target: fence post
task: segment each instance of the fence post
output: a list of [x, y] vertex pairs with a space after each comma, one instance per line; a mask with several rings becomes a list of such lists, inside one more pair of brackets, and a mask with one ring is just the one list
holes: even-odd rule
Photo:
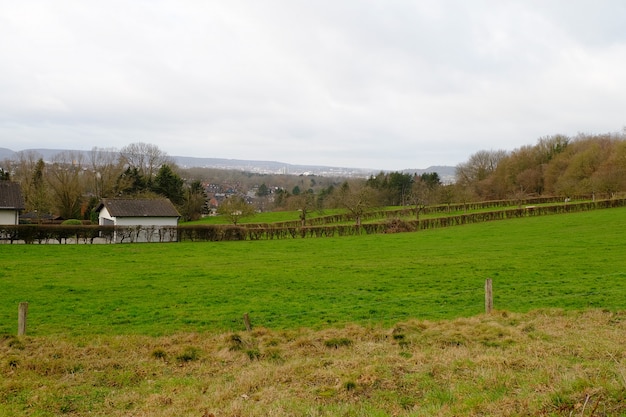
[[248, 312], [247, 314], [246, 312], [243, 316], [244, 323], [247, 331], [251, 331], [251, 326], [249, 316]]
[[26, 302], [20, 302], [19, 304], [18, 315], [18, 336], [24, 336], [26, 333], [27, 314], [28, 310], [28, 303]]
[[492, 312], [493, 306], [493, 298], [492, 279], [488, 278], [485, 282], [485, 310], [486, 314], [490, 314]]

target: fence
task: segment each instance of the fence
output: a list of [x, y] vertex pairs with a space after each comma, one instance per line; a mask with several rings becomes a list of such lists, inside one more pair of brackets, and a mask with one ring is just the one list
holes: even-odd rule
[[[336, 224], [346, 221], [350, 218], [347, 214], [325, 217], [322, 224], [320, 218], [307, 221], [307, 226], [301, 226], [299, 221], [270, 224], [218, 225], [183, 225], [176, 227], [75, 225], [77, 226], [53, 225], [14, 225], [0, 226], [0, 241], [6, 243], [44, 244], [49, 243], [125, 243], [148, 242], [262, 240], [351, 236], [365, 234], [375, 234], [417, 231], [500, 220], [577, 212], [620, 207], [626, 207], [626, 199], [612, 199], [597, 201], [550, 205], [536, 205], [500, 210], [444, 216], [415, 220], [402, 220], [397, 215], [410, 213], [412, 209], [406, 209], [385, 214], [385, 220], [358, 225], [352, 224]], [[499, 206], [502, 202], [472, 203], [472, 209]], [[431, 213], [446, 208], [441, 205], [427, 208]], [[375, 216], [381, 217], [381, 212], [367, 213], [363, 220]], [[465, 205], [456, 205], [457, 208]]]
[[[521, 291], [517, 283], [500, 278], [495, 288], [493, 279], [485, 279], [483, 291], [477, 281], [472, 287], [458, 288], [452, 293], [440, 294], [436, 296], [415, 293], [400, 297], [358, 303], [342, 302], [315, 311], [304, 306], [301, 312], [285, 313], [280, 301], [272, 308], [265, 308], [236, 315], [213, 309], [204, 317], [201, 309], [189, 305], [189, 310], [178, 311], [172, 316], [160, 315], [159, 329], [167, 332], [194, 331], [231, 331], [250, 330], [254, 327], [270, 328], [334, 326], [348, 323], [393, 326], [406, 320], [417, 319], [433, 320], [469, 317], [483, 313], [489, 315], [496, 309], [500, 311], [524, 311], [540, 309], [576, 309], [601, 308], [605, 310], [623, 311], [623, 290], [611, 285], [599, 285], [595, 288], [574, 291], [564, 286], [563, 280], [553, 281], [542, 281], [542, 286], [530, 292]], [[20, 303], [18, 311], [18, 335], [26, 336], [26, 315], [29, 310], [29, 303]], [[110, 322], [98, 331], [120, 333], [116, 326], [123, 326], [123, 332], [128, 332], [128, 326], [133, 326], [132, 319], [125, 318], [115, 325]], [[72, 330], [80, 331], [80, 326], [85, 325], [84, 315], [72, 317], [75, 313], [67, 309], [65, 319], [67, 323], [73, 323]], [[35, 333], [40, 332], [47, 325], [43, 322], [48, 316], [37, 312], [37, 305], [32, 305]], [[591, 277], [595, 282], [603, 284], [612, 279], [619, 281], [626, 275], [626, 271], [614, 274]], [[570, 280], [576, 282], [589, 277], [577, 277]], [[454, 305], [447, 304], [445, 300], [455, 301]], [[482, 304], [481, 297], [484, 297], [484, 311]], [[85, 324], [91, 327], [99, 325]], [[458, 309], [460, 303], [464, 308]]]

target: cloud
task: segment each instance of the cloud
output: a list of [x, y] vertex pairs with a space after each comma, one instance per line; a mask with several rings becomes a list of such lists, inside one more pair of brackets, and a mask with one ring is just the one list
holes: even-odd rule
[[89, 149], [94, 146], [119, 148], [136, 141], [152, 143], [172, 155], [281, 160], [285, 162], [395, 169], [464, 162], [473, 153], [482, 149], [514, 149], [551, 134], [601, 133], [620, 130], [625, 122], [621, 111], [626, 103], [626, 33], [621, 28], [626, 16], [626, 7], [621, 2], [461, 1], [348, 0], [343, 2], [288, 0], [210, 2], [184, 1], [95, 2], [27, 0], [0, 5], [0, 52], [4, 58], [0, 71], [0, 146], [18, 150], [28, 147]]

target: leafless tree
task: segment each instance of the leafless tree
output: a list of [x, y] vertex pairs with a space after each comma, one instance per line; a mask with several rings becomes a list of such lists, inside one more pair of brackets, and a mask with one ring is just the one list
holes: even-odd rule
[[123, 172], [124, 166], [123, 162], [116, 150], [112, 148], [100, 148], [94, 147], [88, 155], [89, 161], [91, 192], [95, 198], [99, 199], [114, 196], [117, 188], [117, 184]]
[[167, 163], [172, 167], [174, 163], [163, 150], [160, 150], [156, 145], [139, 142], [128, 145], [121, 149], [120, 154], [121, 159], [126, 167], [136, 168], [143, 177], [150, 181], [161, 166]]
[[47, 178], [52, 192], [54, 204], [56, 207], [59, 215], [67, 219], [75, 218], [79, 218], [81, 214], [81, 206], [84, 194], [84, 178], [83, 153], [63, 152], [55, 156], [52, 162], [47, 168]]
[[335, 197], [338, 206], [346, 209], [354, 219], [358, 229], [361, 225], [363, 215], [377, 206], [380, 199], [377, 190], [367, 186], [362, 181], [345, 181], [335, 192]]

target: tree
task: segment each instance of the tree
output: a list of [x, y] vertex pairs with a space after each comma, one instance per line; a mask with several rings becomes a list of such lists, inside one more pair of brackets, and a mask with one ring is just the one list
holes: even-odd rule
[[355, 221], [357, 228], [360, 228], [363, 215], [377, 206], [378, 198], [378, 192], [372, 188], [367, 186], [363, 183], [355, 182], [350, 183], [346, 180], [335, 192], [335, 197], [337, 200], [339, 206], [345, 208], [351, 215], [351, 216]]
[[619, 190], [626, 190], [626, 141], [618, 141], [615, 145], [610, 157], [604, 162], [592, 176], [592, 181], [594, 189], [613, 198]]
[[252, 216], [255, 212], [254, 207], [247, 203], [243, 197], [237, 196], [232, 196], [225, 199], [220, 205], [217, 210], [218, 214], [225, 216], [229, 221], [235, 225], [237, 225], [240, 220], [244, 218]]
[[483, 198], [491, 197], [493, 190], [489, 181], [489, 177], [496, 169], [499, 163], [507, 154], [505, 150], [492, 151], [481, 150], [470, 156], [469, 160], [456, 166], [456, 182], [466, 187], [470, 187]]
[[91, 182], [90, 193], [98, 200], [109, 197], [115, 196], [119, 190], [119, 180], [124, 171], [124, 162], [119, 158], [119, 154], [112, 149], [102, 149], [94, 147], [89, 154], [89, 165], [91, 177]]
[[182, 205], [184, 201], [184, 192], [183, 188], [184, 182], [180, 176], [174, 172], [168, 164], [164, 164], [160, 168], [154, 180], [152, 187], [152, 191], [169, 199], [174, 204], [178, 206]]
[[420, 212], [428, 205], [432, 204], [432, 201], [437, 191], [441, 184], [437, 173], [425, 173], [420, 176], [416, 175], [409, 193], [408, 194], [408, 201], [415, 206], [416, 214], [416, 220], [419, 220]]
[[266, 184], [264, 183], [262, 183], [259, 187], [256, 193], [257, 197], [267, 197], [270, 193], [270, 192]]
[[419, 179], [426, 184], [426, 185], [431, 191], [434, 190], [441, 185], [441, 180], [437, 172], [432, 172], [434, 173], [424, 173], [419, 176]]
[[405, 173], [397, 172], [393, 172], [389, 174], [389, 178], [388, 185], [392, 196], [391, 205], [399, 205], [403, 206], [406, 205], [411, 189], [413, 182], [413, 176], [409, 174]]
[[121, 195], [136, 196], [145, 193], [148, 189], [147, 181], [137, 167], [127, 167], [125, 171], [118, 178], [116, 186], [117, 194]]
[[163, 165], [171, 162], [166, 153], [159, 149], [156, 145], [139, 142], [128, 145], [120, 150], [120, 157], [125, 166], [136, 169], [140, 175], [144, 178], [148, 186], [150, 186], [154, 175], [159, 168]]
[[68, 152], [64, 152], [57, 155], [48, 170], [48, 182], [51, 188], [54, 202], [60, 216], [66, 219], [77, 219], [81, 217], [81, 207], [83, 196], [83, 186], [82, 182], [83, 176], [83, 158], [81, 153]]
[[26, 200], [27, 209], [35, 213], [38, 222], [42, 215], [50, 213], [51, 208], [49, 192], [44, 178], [45, 165], [44, 160], [40, 158], [35, 166]]
[[207, 196], [203, 186], [199, 180], [194, 180], [185, 191], [185, 197], [184, 202], [181, 208], [181, 213], [185, 221], [199, 220], [203, 214], [208, 214]]
[[295, 195], [290, 196], [288, 200], [288, 205], [290, 209], [298, 210], [301, 223], [302, 228], [306, 225], [306, 221], [308, 213], [315, 209], [316, 205], [316, 201], [315, 196], [312, 190], [309, 190], [305, 192]]

